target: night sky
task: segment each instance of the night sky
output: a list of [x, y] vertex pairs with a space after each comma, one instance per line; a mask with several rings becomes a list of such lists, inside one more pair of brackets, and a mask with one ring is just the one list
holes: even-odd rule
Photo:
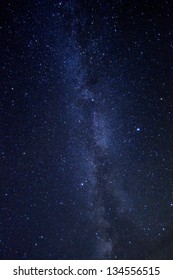
[[0, 222], [0, 259], [173, 259], [173, 79], [173, 1], [85, 0], [41, 0], [1, 1], [1, 66], [2, 70], [1, 85], [1, 155]]

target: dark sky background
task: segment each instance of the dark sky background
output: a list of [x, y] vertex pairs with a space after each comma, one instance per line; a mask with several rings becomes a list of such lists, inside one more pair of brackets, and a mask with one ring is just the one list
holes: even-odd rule
[[173, 254], [173, 66], [173, 1], [142, 1], [72, 0], [62, 1], [48, 0], [12, 1], [1, 1], [1, 66], [2, 70], [1, 85], [1, 151], [0, 224], [0, 259], [173, 259]]

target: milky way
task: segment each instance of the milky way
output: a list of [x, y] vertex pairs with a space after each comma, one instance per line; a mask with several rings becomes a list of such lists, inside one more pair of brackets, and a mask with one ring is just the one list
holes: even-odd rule
[[158, 1], [157, 5], [148, 1], [39, 1], [29, 0], [23, 4], [10, 1], [2, 5], [4, 17], [1, 29], [4, 37], [2, 49], [2, 66], [3, 70], [2, 85], [2, 109], [3, 114], [2, 159], [1, 207], [0, 258], [5, 259], [163, 259], [171, 259], [173, 255], [172, 225], [173, 213], [173, 152], [172, 141], [173, 137], [172, 74], [172, 1]]

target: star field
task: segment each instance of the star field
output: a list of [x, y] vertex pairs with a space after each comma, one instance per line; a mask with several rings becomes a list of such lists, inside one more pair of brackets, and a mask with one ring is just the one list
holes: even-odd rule
[[69, 0], [65, 1], [32, 0], [28, 1], [1, 1], [2, 22], [0, 30], [2, 38], [1, 57], [2, 74], [1, 85], [1, 146], [0, 235], [0, 259], [172, 259], [173, 255], [173, 127], [173, 84], [172, 80], [173, 66], [173, 25], [172, 18], [173, 4], [169, 1], [108, 1], [102, 0], [88, 1]]

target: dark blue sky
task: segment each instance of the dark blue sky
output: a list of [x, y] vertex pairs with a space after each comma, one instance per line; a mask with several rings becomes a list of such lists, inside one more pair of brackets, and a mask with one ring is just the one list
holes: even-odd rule
[[173, 228], [173, 106], [173, 84], [172, 80], [173, 68], [173, 27], [172, 16], [173, 6], [172, 1], [107, 1], [103, 0], [93, 1], [31, 1], [1, 1], [2, 20], [1, 30], [1, 63], [2, 67], [1, 90], [1, 151], [2, 159], [1, 163], [0, 216], [0, 259], [171, 259], [173, 255], [173, 242], [172, 238]]

